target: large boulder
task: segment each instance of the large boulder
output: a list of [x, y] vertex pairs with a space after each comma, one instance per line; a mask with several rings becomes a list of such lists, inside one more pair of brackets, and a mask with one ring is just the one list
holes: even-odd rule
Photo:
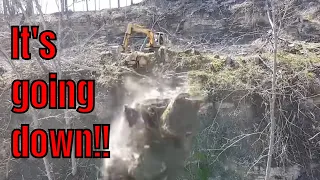
[[[123, 173], [125, 175], [112, 175], [115, 177], [127, 177], [126, 180], [156, 180], [175, 179], [181, 169], [183, 170], [185, 158], [188, 156], [193, 135], [197, 134], [197, 128], [200, 124], [197, 117], [197, 113], [200, 107], [200, 102], [202, 101], [192, 99], [189, 94], [183, 93], [172, 99], [150, 99], [141, 102], [134, 107], [125, 106], [124, 111], [124, 115], [131, 129], [131, 144], [129, 145], [138, 156], [124, 166], [128, 169], [124, 172], [122, 168], [121, 171], [112, 170], [115, 172]], [[107, 180], [116, 180], [111, 177]], [[109, 169], [114, 169], [114, 167], [110, 167]]]
[[198, 128], [200, 123], [197, 119], [197, 112], [199, 111], [200, 105], [202, 101], [199, 99], [193, 99], [190, 95], [186, 93], [181, 93], [183, 94], [180, 94], [174, 99], [170, 102], [161, 117], [161, 128], [163, 136], [173, 136], [182, 139], [191, 134], [195, 133]]

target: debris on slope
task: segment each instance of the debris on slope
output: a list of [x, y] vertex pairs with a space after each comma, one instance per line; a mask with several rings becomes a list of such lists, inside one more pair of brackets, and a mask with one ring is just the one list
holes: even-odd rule
[[[117, 161], [126, 161], [125, 165], [121, 165], [118, 163], [112, 163], [104, 169], [106, 173], [106, 180], [114, 180], [119, 179], [120, 176], [126, 176], [126, 179], [144, 180], [169, 179], [174, 179], [178, 174], [177, 172], [182, 170], [184, 165], [184, 161], [191, 149], [190, 145], [193, 137], [197, 133], [199, 121], [197, 119], [197, 113], [201, 105], [195, 100], [191, 100], [189, 94], [180, 94], [172, 99], [147, 99], [141, 102], [134, 108], [125, 107], [124, 111], [125, 115], [125, 119], [129, 124], [130, 138], [128, 148], [131, 149], [132, 159], [127, 161], [117, 157]], [[125, 166], [126, 170], [119, 172], [111, 169], [118, 169], [118, 166]], [[185, 117], [181, 118], [182, 111], [189, 112]], [[180, 134], [172, 134], [174, 130]], [[186, 127], [182, 129], [179, 127]], [[169, 128], [170, 132], [167, 131]]]

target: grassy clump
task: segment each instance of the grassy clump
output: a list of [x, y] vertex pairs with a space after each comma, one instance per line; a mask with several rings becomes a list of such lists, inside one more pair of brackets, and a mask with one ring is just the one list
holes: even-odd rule
[[218, 71], [212, 70], [198, 70], [189, 72], [189, 82], [190, 86], [194, 89], [206, 91], [210, 90], [211, 88], [218, 89], [245, 89], [251, 87], [257, 83], [253, 78], [261, 78], [262, 72], [263, 71], [261, 67], [252, 65], [253, 64], [247, 64], [247, 66], [240, 66], [237, 68], [229, 68], [221, 66]]
[[[311, 68], [309, 67], [312, 66], [312, 64], [320, 63], [320, 58], [313, 54], [303, 55], [297, 54], [293, 54], [281, 52], [277, 54], [277, 57], [280, 64], [290, 68], [291, 69], [296, 71], [303, 70], [307, 68]], [[270, 59], [272, 58], [267, 58]]]
[[[264, 54], [260, 56], [264, 59], [258, 61], [251, 57], [239, 57], [233, 61], [238, 65], [232, 68], [226, 66], [224, 60], [216, 58], [212, 55], [207, 55], [203, 56], [209, 61], [206, 61], [206, 67], [212, 67], [210, 68], [198, 69], [189, 71], [189, 75], [190, 93], [195, 94], [199, 94], [199, 90], [207, 93], [211, 89], [223, 89], [236, 90], [243, 89], [270, 88], [270, 84], [272, 77], [272, 54]], [[292, 78], [297, 77], [304, 81], [311, 81], [317, 76], [312, 70], [313, 65], [320, 64], [320, 57], [312, 53], [306, 55], [292, 54], [284, 52], [280, 52], [277, 56], [278, 60], [278, 69], [277, 71], [280, 81], [285, 81], [290, 84]]]
[[171, 65], [177, 71], [183, 71], [204, 70], [214, 70], [218, 71], [219, 70], [223, 67], [225, 63], [223, 59], [220, 59], [220, 58], [210, 54], [205, 54], [186, 52], [171, 52], [168, 55], [171, 60], [170, 66]]
[[204, 56], [207, 60], [208, 58], [209, 66], [211, 66], [212, 70], [217, 71], [221, 71], [219, 70], [223, 69], [224, 65], [225, 65], [225, 61], [224, 58], [222, 58], [217, 55], [209, 54], [204, 55]]
[[207, 63], [208, 62], [206, 58], [205, 58], [201, 55], [196, 55], [184, 54], [180, 53], [179, 55], [178, 53], [177, 62], [178, 63], [177, 67], [186, 70], [193, 70], [206, 68], [205, 66]]

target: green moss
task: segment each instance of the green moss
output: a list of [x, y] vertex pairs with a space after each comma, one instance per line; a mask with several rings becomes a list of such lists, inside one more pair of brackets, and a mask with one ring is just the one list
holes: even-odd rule
[[222, 70], [225, 64], [225, 60], [221, 59], [216, 55], [210, 54], [206, 54], [204, 57], [209, 61], [211, 65], [214, 69], [215, 71], [219, 71]]
[[[202, 90], [202, 88], [205, 84], [209, 83], [209, 79], [211, 79], [211, 74], [208, 73], [204, 71], [190, 71], [188, 75], [188, 80], [189, 86], [193, 89], [190, 91], [198, 90]], [[190, 92], [191, 94], [193, 93], [191, 92]]]
[[[280, 65], [284, 65], [288, 68], [289, 68], [293, 70], [302, 70], [309, 67], [311, 62], [312, 63], [315, 64], [320, 63], [320, 57], [313, 53], [303, 54], [295, 54], [284, 52], [279, 52], [277, 55], [277, 60]], [[268, 53], [270, 54], [265, 54], [263, 55], [269, 62], [273, 60], [273, 54]]]
[[164, 124], [166, 119], [167, 119], [168, 116], [172, 108], [174, 101], [171, 101], [168, 105], [164, 112], [163, 113], [160, 118], [161, 119], [161, 123]]
[[316, 79], [316, 77], [315, 73], [311, 72], [307, 72], [306, 75], [307, 79], [309, 80], [313, 80], [315, 77]]
[[301, 55], [286, 53], [278, 53], [277, 56], [279, 62], [290, 66], [291, 67], [295, 69], [302, 69], [306, 67], [308, 62], [307, 60], [306, 62], [306, 58]]
[[197, 69], [201, 68], [204, 62], [203, 61], [202, 57], [199, 55], [193, 55], [195, 56], [184, 57], [183, 62], [183, 64], [184, 66], [189, 68], [190, 69]]
[[224, 68], [225, 61], [221, 59], [214, 55], [210, 54], [206, 54], [202, 55], [203, 54], [198, 55], [194, 54], [190, 54], [181, 52], [182, 53], [178, 53], [178, 57], [177, 58], [179, 66], [185, 68], [183, 69], [192, 70], [211, 70], [218, 71]]
[[309, 58], [310, 62], [315, 64], [317, 63], [320, 63], [320, 56], [312, 55], [313, 56], [309, 56], [308, 60]]
[[189, 84], [192, 88], [192, 91], [197, 91], [201, 90], [202, 91], [206, 91], [210, 89], [211, 88], [231, 88], [242, 87], [245, 85], [242, 79], [244, 76], [245, 72], [244, 70], [234, 69], [227, 69], [227, 68], [217, 72], [207, 71], [193, 71], [189, 72]]
[[314, 18], [312, 14], [308, 14], [304, 16], [304, 20], [305, 19], [309, 21], [312, 21]]
[[197, 178], [200, 180], [206, 180], [210, 177], [211, 173], [211, 171], [210, 167], [206, 166], [200, 166], [197, 170]]
[[205, 161], [207, 158], [205, 153], [201, 152], [194, 152], [196, 153], [192, 156], [196, 159], [194, 160], [201, 161]]
[[198, 96], [202, 95], [204, 91], [203, 92], [202, 85], [200, 84], [194, 84], [196, 83], [192, 84], [192, 86], [189, 86], [188, 93], [192, 96]]
[[[196, 63], [198, 67], [196, 68], [191, 68], [188, 75], [189, 89], [189, 93], [193, 95], [205, 95], [212, 89], [227, 89], [231, 90], [242, 89], [250, 89], [258, 87], [263, 88], [269, 88], [271, 80], [272, 68], [273, 53], [266, 53], [261, 55], [264, 59], [264, 63], [260, 63], [248, 56], [240, 56], [235, 59], [239, 66], [231, 68], [225, 66], [225, 59], [213, 54], [205, 54], [202, 56], [191, 56], [197, 59], [189, 60], [190, 64]], [[277, 55], [279, 77], [283, 77], [278, 80], [284, 83], [290, 83], [293, 74], [301, 76], [301, 79], [310, 80], [315, 78], [315, 74], [308, 71], [312, 65], [320, 63], [320, 57], [314, 53], [302, 54], [293, 54], [285, 52], [279, 52]]]

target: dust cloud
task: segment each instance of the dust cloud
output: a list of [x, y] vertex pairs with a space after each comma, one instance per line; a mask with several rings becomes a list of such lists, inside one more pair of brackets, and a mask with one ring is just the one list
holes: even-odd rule
[[[138, 118], [138, 121], [134, 127], [129, 127], [129, 124], [125, 117], [124, 110], [124, 106], [123, 109], [118, 115], [114, 116], [115, 117], [113, 121], [111, 121], [110, 146], [111, 155], [109, 159], [104, 159], [102, 168], [103, 172], [103, 176], [108, 180], [112, 180], [120, 178], [127, 178], [129, 170], [137, 165], [141, 149], [137, 149], [134, 145], [138, 143], [139, 139], [142, 138], [144, 129], [144, 123], [141, 117]], [[173, 99], [179, 94], [186, 91], [186, 84], [184, 84], [174, 88], [167, 86], [162, 82], [161, 86], [154, 80], [150, 83], [144, 83], [147, 81], [140, 81], [131, 77], [125, 78], [124, 85], [125, 89], [129, 94], [128, 98], [124, 100], [124, 104], [131, 108], [133, 108], [137, 106], [139, 102], [150, 99], [165, 99], [163, 98]], [[119, 177], [120, 174], [123, 177]]]

